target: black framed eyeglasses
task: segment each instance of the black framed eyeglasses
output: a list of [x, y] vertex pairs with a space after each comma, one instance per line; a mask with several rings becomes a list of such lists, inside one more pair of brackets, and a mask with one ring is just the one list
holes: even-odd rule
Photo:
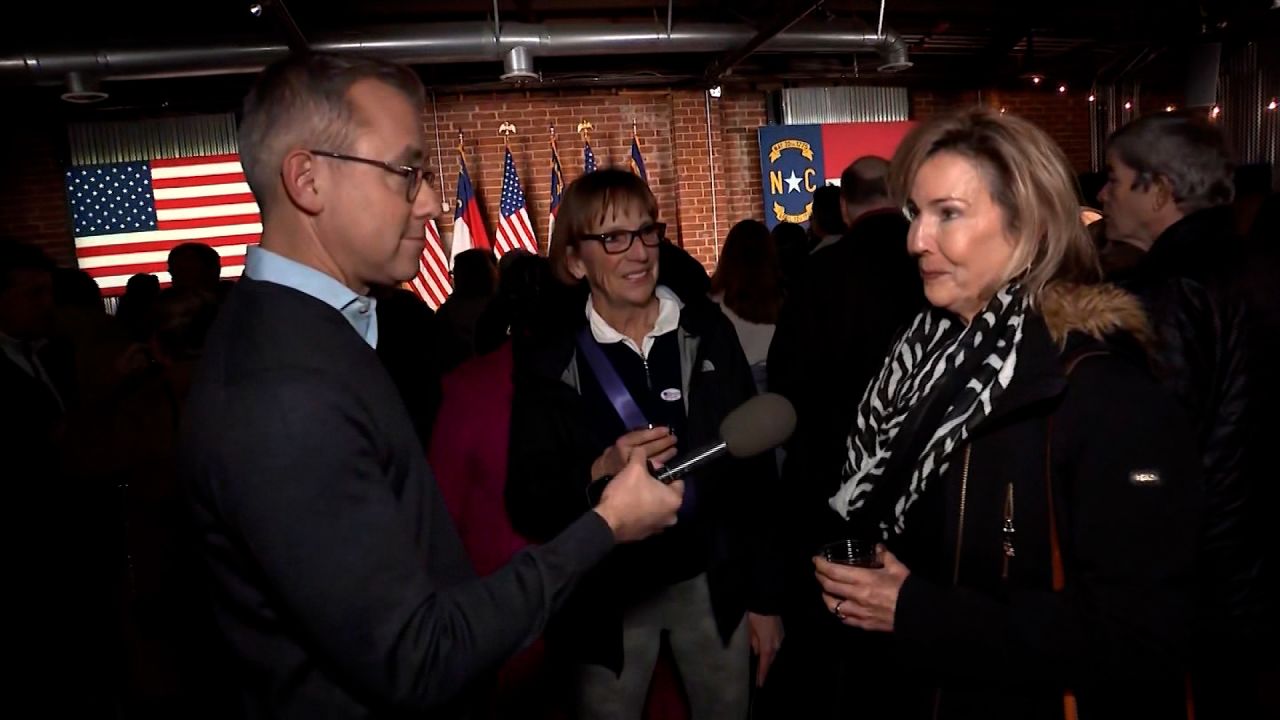
[[406, 200], [410, 203], [414, 202], [424, 182], [429, 183], [434, 182], [434, 172], [424, 167], [417, 167], [398, 165], [373, 159], [322, 150], [310, 149], [309, 152], [315, 155], [336, 159], [361, 163], [377, 167], [393, 174], [402, 176], [406, 182]]
[[658, 223], [650, 224], [636, 230], [619, 230], [611, 233], [597, 234], [585, 234], [581, 236], [581, 240], [600, 242], [606, 254], [621, 254], [628, 251], [636, 239], [640, 239], [641, 243], [646, 247], [658, 247], [665, 238], [666, 223]]

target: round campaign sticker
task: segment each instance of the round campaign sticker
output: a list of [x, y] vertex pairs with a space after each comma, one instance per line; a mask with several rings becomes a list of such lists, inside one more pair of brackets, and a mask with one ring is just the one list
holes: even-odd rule
[[669, 388], [661, 391], [660, 396], [664, 401], [673, 402], [680, 400], [682, 398], [682, 394], [681, 390], [674, 388]]

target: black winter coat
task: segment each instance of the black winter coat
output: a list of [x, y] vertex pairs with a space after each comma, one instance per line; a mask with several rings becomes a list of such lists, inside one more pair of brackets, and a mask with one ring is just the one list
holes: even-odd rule
[[[514, 529], [534, 542], [549, 538], [586, 509], [591, 464], [604, 450], [574, 379], [587, 363], [578, 360], [574, 337], [585, 321], [579, 304], [575, 321], [554, 333], [517, 344], [506, 506]], [[778, 561], [772, 539], [775, 529], [767, 510], [777, 477], [771, 453], [748, 460], [723, 460], [689, 481], [698, 485], [698, 521], [705, 529], [705, 546], [690, 550], [703, 554], [718, 629], [727, 641], [747, 610], [764, 614], [779, 613]], [[682, 453], [716, 441], [722, 418], [756, 392], [753, 378], [732, 325], [706, 296], [685, 296], [678, 331], [684, 364], [687, 428], [678, 445]], [[649, 566], [653, 556], [645, 551], [658, 537], [616, 549], [583, 583], [548, 631], [549, 640], [577, 662], [597, 663], [618, 671], [622, 664], [621, 620], [626, 601], [652, 584], [663, 569]]]
[[[900, 590], [893, 633], [864, 635], [868, 653], [846, 696], [867, 699], [857, 717], [1013, 719], [1062, 719], [1064, 690], [1075, 693], [1081, 718], [1183, 718], [1188, 637], [1193, 609], [1192, 583], [1199, 470], [1189, 430], [1123, 334], [1142, 321], [1136, 302], [1113, 289], [1088, 288], [1041, 305], [1045, 314], [1028, 317], [1014, 380], [953, 462], [943, 482], [929, 488], [907, 517], [905, 534], [888, 544], [911, 572]], [[1057, 528], [1066, 588], [1054, 591], [1051, 534]], [[1063, 362], [1080, 358], [1069, 378]], [[883, 642], [884, 657], [872, 653], [877, 640]], [[1011, 537], [1002, 532], [1007, 518], [1014, 525]], [[1013, 557], [1006, 556], [1005, 539], [1012, 538]]]
[[1162, 233], [1142, 262], [1114, 280], [1141, 299], [1156, 333], [1157, 374], [1163, 386], [1177, 399], [1193, 425], [1204, 469], [1204, 529], [1201, 563], [1202, 572], [1204, 636], [1237, 642], [1247, 636], [1258, 601], [1255, 594], [1260, 562], [1258, 544], [1249, 522], [1251, 489], [1250, 456], [1252, 417], [1248, 323], [1245, 297], [1236, 265], [1242, 248], [1233, 234], [1233, 219], [1229, 206], [1193, 212]]

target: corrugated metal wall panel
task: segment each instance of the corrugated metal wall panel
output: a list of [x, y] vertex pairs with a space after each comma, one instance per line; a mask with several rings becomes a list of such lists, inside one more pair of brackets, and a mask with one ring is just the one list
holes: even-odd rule
[[176, 158], [237, 152], [236, 127], [234, 114], [224, 114], [119, 122], [74, 123], [68, 129], [72, 163], [76, 165], [124, 162], [160, 158]]
[[1268, 163], [1274, 166], [1278, 159], [1280, 123], [1277, 119], [1280, 111], [1267, 110], [1267, 104], [1278, 92], [1277, 83], [1280, 79], [1274, 70], [1259, 61], [1259, 46], [1250, 43], [1224, 58], [1220, 76], [1218, 98], [1223, 111], [1220, 120], [1239, 162], [1244, 163]]
[[909, 106], [907, 89], [899, 87], [833, 87], [829, 88], [794, 88], [782, 90], [782, 123], [787, 124], [813, 124], [847, 122], [872, 122], [903, 121], [908, 119]]

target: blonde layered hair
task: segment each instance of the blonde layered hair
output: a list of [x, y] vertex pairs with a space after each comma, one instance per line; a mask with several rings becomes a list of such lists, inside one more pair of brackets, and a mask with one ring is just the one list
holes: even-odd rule
[[976, 163], [996, 204], [1002, 209], [1007, 230], [1018, 242], [1001, 285], [1017, 279], [1026, 289], [1033, 307], [1039, 305], [1047, 288], [1055, 284], [1090, 284], [1100, 282], [1101, 274], [1096, 249], [1081, 219], [1075, 176], [1059, 146], [1045, 133], [1029, 121], [978, 107], [918, 124], [903, 140], [893, 158], [889, 174], [889, 190], [894, 203], [905, 206], [920, 167], [934, 155], [945, 152], [956, 153]]

